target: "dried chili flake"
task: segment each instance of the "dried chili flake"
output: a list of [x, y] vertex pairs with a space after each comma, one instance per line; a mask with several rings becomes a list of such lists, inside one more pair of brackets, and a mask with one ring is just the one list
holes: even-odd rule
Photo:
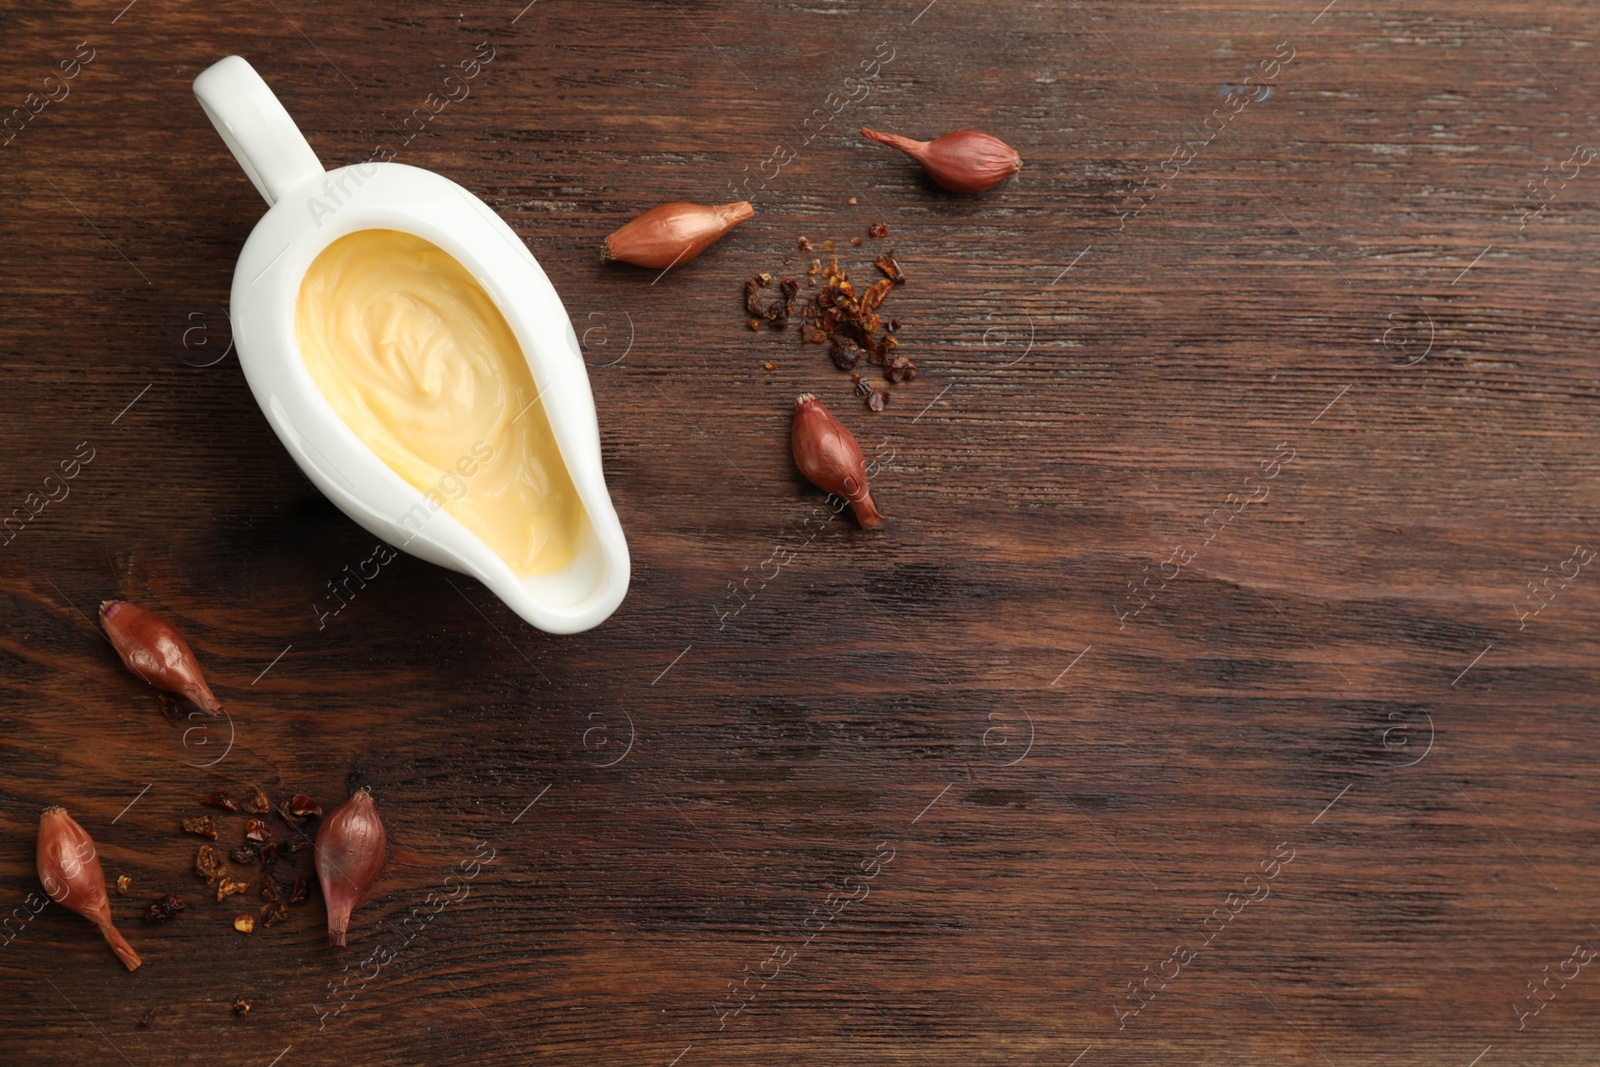
[[290, 798], [289, 805], [290, 811], [294, 814], [301, 817], [320, 816], [324, 813], [320, 805], [307, 795], [302, 793], [296, 793]]
[[157, 692], [158, 705], [164, 718], [168, 721], [169, 725], [176, 726], [182, 721], [183, 715], [182, 710], [177, 700], [172, 695]]
[[808, 237], [801, 235], [798, 240], [798, 251], [814, 251], [813, 246]]
[[256, 921], [255, 917], [247, 914], [240, 914], [235, 917], [233, 921], [233, 925], [237, 932], [248, 935], [253, 933]]
[[244, 840], [247, 845], [261, 846], [271, 839], [270, 825], [263, 820], [251, 819], [247, 821], [244, 833]]
[[887, 252], [878, 256], [875, 260], [875, 266], [896, 284], [903, 283], [906, 277], [892, 252]]
[[886, 223], [879, 221], [870, 224], [868, 228], [868, 236], [877, 239], [885, 238], [890, 233]]
[[[859, 315], [861, 319], [865, 320], [867, 316], [875, 316], [878, 309], [895, 283], [889, 278], [884, 278], [873, 283], [861, 297], [859, 303]], [[878, 323], [874, 321], [872, 325], [875, 332]]]
[[752, 318], [747, 321], [748, 328], [753, 331], [759, 331], [762, 324], [762, 320], [757, 318]]
[[143, 1028], [147, 1028], [152, 1025], [155, 1014], [155, 1009], [153, 1008], [146, 1011], [141, 1017], [136, 1025]]
[[824, 250], [831, 253], [831, 252], [835, 251], [835, 242], [831, 240], [825, 240], [824, 245]]
[[223, 874], [219, 882], [216, 899], [220, 901], [230, 896], [246, 892], [248, 888], [248, 883], [234, 880]]
[[182, 827], [184, 831], [213, 840], [217, 840], [218, 836], [214, 817], [207, 815], [194, 817], [187, 817], [182, 819]]
[[131, 885], [131, 878], [126, 875], [121, 875], [117, 877], [115, 884], [116, 891], [119, 896], [127, 896]]
[[270, 927], [283, 918], [287, 916], [288, 909], [283, 903], [271, 903], [263, 906], [258, 910], [263, 927]]
[[281, 845], [277, 842], [271, 842], [262, 847], [259, 852], [259, 858], [263, 872], [270, 872], [275, 869], [278, 859], [278, 851]]
[[170, 894], [152, 902], [145, 910], [143, 914], [143, 922], [151, 924], [161, 923], [170, 919], [175, 915], [185, 909], [187, 905], [181, 897], [175, 894]]
[[775, 329], [785, 328], [792, 313], [793, 303], [799, 289], [799, 283], [794, 279], [785, 279], [777, 283], [778, 292], [770, 301], [763, 303], [762, 292], [773, 283], [773, 275], [765, 272], [745, 282], [746, 308], [751, 315], [767, 322]]
[[836, 336], [830, 341], [829, 355], [836, 367], [841, 370], [850, 370], [857, 364], [864, 353], [860, 347], [852, 342]]
[[860, 246], [863, 242], [861, 237], [857, 236], [852, 238], [850, 242], [852, 246]]
[[231, 1009], [236, 1016], [242, 1016], [248, 1014], [251, 1009], [251, 1002], [242, 995], [235, 998]]
[[323, 815], [321, 807], [312, 798], [302, 793], [295, 793], [287, 800], [279, 804], [276, 810], [281, 818], [291, 827], [298, 827], [309, 817]]
[[198, 875], [206, 879], [208, 886], [221, 878], [227, 878], [227, 868], [223, 861], [223, 856], [217, 849], [209, 845], [200, 845], [195, 862], [195, 870]]
[[769, 361], [763, 364], [763, 369], [768, 372], [771, 372], [775, 370], [775, 364]]
[[293, 843], [291, 846], [291, 852], [296, 853], [300, 852], [309, 847], [310, 841], [302, 840]]
[[245, 803], [243, 810], [253, 814], [265, 814], [272, 810], [270, 802], [266, 795], [257, 788]]
[[301, 876], [296, 878], [287, 903], [291, 905], [301, 903], [310, 898], [310, 882], [307, 877]]
[[239, 810], [238, 806], [228, 795], [224, 789], [218, 787], [209, 795], [201, 800], [201, 804], [226, 811], [235, 812]]
[[229, 857], [233, 862], [242, 864], [254, 862], [259, 859], [259, 852], [252, 846], [247, 844], [231, 850]]
[[855, 205], [859, 202], [856, 197], [850, 197], [847, 202], [850, 205]]
[[273, 878], [267, 876], [263, 881], [260, 892], [260, 899], [267, 903], [278, 903], [281, 895], [281, 888]]
[[918, 369], [913, 361], [903, 355], [894, 355], [884, 368], [884, 376], [890, 382], [896, 384], [915, 379]]
[[865, 402], [867, 407], [874, 412], [882, 412], [888, 404], [890, 399], [890, 394], [886, 391], [874, 388], [870, 390]]

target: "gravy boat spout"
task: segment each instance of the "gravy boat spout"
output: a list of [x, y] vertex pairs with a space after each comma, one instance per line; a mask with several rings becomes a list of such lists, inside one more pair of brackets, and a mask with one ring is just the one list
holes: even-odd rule
[[[569, 634], [596, 626], [617, 609], [631, 575], [627, 544], [604, 481], [595, 404], [575, 330], [550, 281], [521, 240], [486, 204], [457, 184], [428, 170], [375, 160], [326, 171], [279, 101], [246, 60], [230, 55], [195, 78], [195, 96], [269, 207], [240, 252], [232, 286], [230, 316], [240, 364], [264, 415], [299, 467], [344, 513], [383, 541], [437, 565], [476, 577], [520, 617], [544, 631]], [[385, 287], [398, 262], [412, 283], [438, 284], [439, 300]], [[371, 277], [341, 275], [335, 263], [366, 263]], [[415, 388], [409, 404], [394, 402], [396, 382]], [[372, 240], [365, 260], [339, 255]], [[504, 338], [494, 357], [475, 341]]]

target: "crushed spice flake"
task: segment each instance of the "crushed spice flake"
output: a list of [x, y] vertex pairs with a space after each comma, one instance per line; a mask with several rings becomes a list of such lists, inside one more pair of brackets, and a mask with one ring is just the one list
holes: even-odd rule
[[879, 255], [875, 260], [875, 266], [897, 285], [905, 282], [905, 276], [892, 251]]
[[858, 199], [855, 197], [850, 197], [847, 202], [850, 205], [855, 205], [858, 203]]
[[759, 331], [762, 324], [762, 320], [757, 318], [752, 318], [747, 321], [748, 328], [753, 331]]
[[862, 245], [863, 241], [861, 237], [857, 236], [852, 238], [850, 242], [852, 246], [856, 246], [858, 247]]
[[251, 1002], [242, 995], [236, 997], [231, 1007], [231, 1009], [236, 1016], [243, 1016], [249, 1013], [251, 1009]]
[[240, 914], [235, 917], [233, 921], [233, 925], [236, 931], [248, 935], [253, 933], [256, 921], [255, 917], [247, 914]]
[[131, 885], [131, 880], [130, 876], [124, 875], [119, 875], [116, 880], [115, 885], [116, 891], [119, 896], [127, 896]]
[[288, 803], [290, 812], [296, 816], [303, 817], [322, 816], [323, 810], [318, 803], [304, 793], [295, 793]]
[[890, 394], [886, 391], [873, 388], [869, 393], [866, 399], [866, 406], [874, 412], [882, 412], [888, 404], [890, 399]]
[[830, 339], [829, 355], [836, 367], [841, 370], [852, 370], [865, 353], [861, 348], [853, 342], [836, 336]]
[[217, 829], [214, 818], [208, 815], [193, 817], [186, 817], [182, 819], [182, 827], [185, 832], [208, 838], [214, 841], [218, 839]]
[[259, 857], [259, 851], [248, 843], [234, 849], [229, 853], [229, 857], [233, 862], [241, 864], [255, 862]]
[[247, 845], [261, 846], [270, 840], [270, 825], [264, 821], [256, 819], [249, 819], [246, 824], [244, 835], [244, 839]]
[[148, 924], [156, 924], [165, 922], [186, 908], [186, 903], [181, 897], [175, 894], [170, 894], [152, 902], [145, 910], [142, 917], [144, 922]]
[[164, 718], [168, 721], [169, 725], [175, 726], [179, 725], [183, 717], [182, 710], [177, 700], [169, 694], [158, 692], [156, 695], [159, 707]]
[[234, 880], [223, 874], [218, 885], [216, 900], [220, 901], [230, 896], [243, 893], [248, 890], [248, 883]]
[[763, 364], [763, 369], [768, 372], [771, 372], [775, 370], [775, 364], [769, 361]]
[[274, 878], [268, 877], [263, 880], [260, 892], [260, 899], [268, 904], [280, 902], [281, 888]]
[[870, 224], [868, 228], [868, 236], [877, 239], [886, 238], [889, 234], [889, 229], [884, 222], [879, 221]]
[[831, 240], [824, 240], [824, 251], [831, 253], [835, 251], [835, 242]]
[[142, 1028], [147, 1028], [152, 1025], [155, 1015], [155, 1008], [150, 1008], [141, 1017], [136, 1025]]
[[213, 884], [220, 878], [226, 878], [228, 870], [223, 861], [223, 857], [219, 850], [210, 845], [200, 845], [195, 862], [195, 870], [198, 875], [206, 880], [207, 885]]
[[777, 283], [778, 293], [769, 301], [763, 304], [761, 292], [773, 284], [773, 275], [763, 272], [745, 283], [745, 302], [747, 311], [752, 315], [769, 323], [773, 329], [781, 330], [786, 327], [793, 310], [793, 304], [799, 289], [799, 282], [792, 278], [784, 279]]
[[304, 876], [300, 876], [296, 878], [287, 903], [291, 905], [302, 903], [310, 898], [310, 879]]
[[298, 853], [309, 847], [310, 841], [302, 840], [293, 843], [290, 849], [292, 853]]
[[260, 919], [263, 926], [269, 928], [277, 922], [287, 916], [288, 910], [283, 903], [271, 903], [262, 906], [259, 910]]
[[798, 239], [798, 250], [805, 252], [814, 251], [813, 245], [807, 237], [802, 235]]
[[238, 805], [230, 798], [225, 790], [221, 788], [217, 788], [209, 795], [201, 800], [200, 804], [227, 811], [235, 812], [239, 810]]
[[270, 802], [265, 794], [257, 788], [243, 806], [243, 811], [254, 814], [266, 814], [272, 810]]
[[909, 358], [903, 355], [895, 355], [884, 368], [884, 376], [891, 384], [898, 384], [915, 379], [917, 372], [917, 367]]

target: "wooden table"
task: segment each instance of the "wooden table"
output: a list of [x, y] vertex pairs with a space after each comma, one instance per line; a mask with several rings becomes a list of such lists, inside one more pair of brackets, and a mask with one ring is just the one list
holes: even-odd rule
[[[0, 151], [4, 509], [39, 510], [0, 550], [0, 891], [13, 914], [0, 955], [0, 1059], [9, 1064], [1082, 1064], [1593, 1064], [1600, 920], [1588, 887], [1598, 838], [1595, 514], [1596, 125], [1593, 9], [1577, 3], [1267, 4], [538, 2], [415, 4], [97, 2], [13, 7], [1, 27], [3, 106], [39, 108]], [[263, 419], [232, 355], [225, 311], [236, 253], [264, 207], [190, 95], [195, 74], [230, 52], [253, 61], [329, 165], [381, 150], [464, 183], [525, 237], [567, 303], [591, 364], [610, 488], [630, 540], [635, 579], [622, 609], [594, 632], [556, 638], [530, 629], [474, 582], [402, 555], [331, 616], [328, 587], [376, 549], [301, 476]], [[209, 789], [305, 791], [331, 807], [359, 782], [373, 789], [393, 850], [341, 953], [326, 948], [320, 898], [246, 938], [189, 870], [197, 840], [177, 828]], [[875, 416], [816, 345], [745, 326], [740, 285], [758, 271], [803, 272], [802, 234], [866, 278], [873, 250], [893, 246], [909, 277], [887, 305], [922, 373]], [[51, 905], [31, 919], [37, 813], [66, 804], [133, 888], [113, 912], [146, 964], [128, 975], [85, 921]], [[169, 722], [89, 621], [115, 595], [178, 620], [231, 712], [227, 723]], [[789, 460], [789, 405], [802, 390], [820, 393], [875, 458], [881, 532], [835, 517]], [[663, 275], [599, 263], [601, 236], [654, 202], [736, 200], [744, 189], [758, 214], [696, 262]], [[924, 137], [970, 125], [1002, 135], [1027, 161], [1019, 178], [980, 198], [938, 192], [903, 157], [857, 136], [862, 123]], [[139, 922], [147, 902], [175, 891], [192, 903], [164, 927]], [[469, 95], [435, 111], [447, 74], [477, 53]], [[882, 220], [890, 238], [849, 244]]]

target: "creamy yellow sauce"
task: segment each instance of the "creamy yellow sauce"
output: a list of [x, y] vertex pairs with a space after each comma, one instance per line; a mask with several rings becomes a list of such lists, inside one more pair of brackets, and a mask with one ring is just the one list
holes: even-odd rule
[[[521, 347], [490, 296], [456, 259], [429, 241], [397, 230], [356, 231], [332, 243], [313, 261], [302, 282], [296, 308], [296, 329], [303, 360], [320, 391], [352, 431], [404, 480], [427, 496], [431, 510], [446, 509], [518, 573], [548, 573], [564, 569], [575, 556], [583, 522], [582, 506], [559, 451]], [[427, 521], [420, 504], [405, 527], [412, 535]]]

